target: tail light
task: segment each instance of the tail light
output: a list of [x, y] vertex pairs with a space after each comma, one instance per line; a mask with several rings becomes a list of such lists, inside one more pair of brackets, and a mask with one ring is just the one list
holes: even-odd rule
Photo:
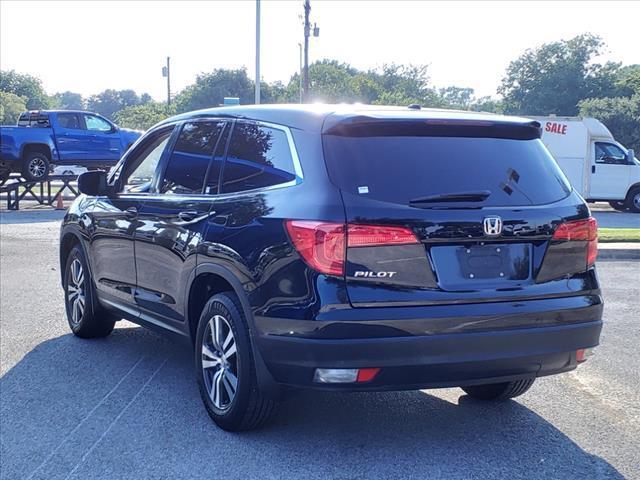
[[595, 218], [589, 217], [588, 219], [566, 222], [559, 225], [553, 236], [553, 240], [560, 241], [587, 241], [587, 254], [586, 256], [587, 266], [593, 265], [596, 261], [598, 244], [597, 237], [597, 222]]
[[352, 248], [391, 245], [415, 244], [420, 242], [411, 229], [404, 227], [334, 223], [294, 220], [286, 220], [285, 225], [293, 244], [298, 252], [309, 266], [321, 273], [339, 276], [343, 276], [346, 257], [346, 246]]

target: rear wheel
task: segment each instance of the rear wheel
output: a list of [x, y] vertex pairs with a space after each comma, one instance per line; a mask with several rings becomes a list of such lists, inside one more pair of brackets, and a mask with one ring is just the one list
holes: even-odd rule
[[474, 399], [490, 401], [500, 401], [505, 400], [519, 396], [525, 393], [533, 384], [535, 379], [531, 378], [509, 382], [493, 384], [481, 385], [462, 387], [462, 390]]
[[107, 336], [113, 331], [116, 319], [104, 310], [98, 303], [94, 293], [93, 286], [84, 253], [80, 246], [75, 246], [69, 254], [66, 265], [64, 283], [65, 306], [69, 325], [75, 335], [84, 338], [93, 338]]
[[211, 298], [204, 307], [199, 321], [196, 338], [196, 373], [202, 399], [210, 416], [218, 426], [227, 431], [238, 431], [258, 428], [271, 418], [277, 404], [258, 389], [253, 356], [246, 320], [236, 295], [232, 293], [222, 293]]
[[44, 153], [38, 152], [31, 152], [26, 155], [23, 161], [22, 168], [22, 176], [28, 181], [42, 181], [46, 179], [49, 173], [49, 159]]
[[636, 187], [628, 195], [626, 203], [626, 207], [630, 210], [635, 213], [640, 213], [640, 187]]

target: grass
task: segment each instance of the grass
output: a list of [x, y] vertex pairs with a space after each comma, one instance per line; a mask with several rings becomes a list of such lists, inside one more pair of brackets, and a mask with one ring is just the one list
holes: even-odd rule
[[640, 242], [640, 229], [636, 228], [598, 228], [598, 242]]

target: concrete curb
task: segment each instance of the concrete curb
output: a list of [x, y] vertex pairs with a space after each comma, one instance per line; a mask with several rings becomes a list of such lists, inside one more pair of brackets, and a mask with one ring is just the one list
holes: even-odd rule
[[640, 260], [640, 248], [626, 248], [619, 244], [608, 244], [611, 246], [604, 246], [605, 244], [600, 244], [599, 247], [597, 261], [618, 260]]

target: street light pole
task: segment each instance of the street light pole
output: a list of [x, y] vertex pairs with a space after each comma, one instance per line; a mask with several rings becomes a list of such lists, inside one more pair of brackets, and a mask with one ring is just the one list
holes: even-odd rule
[[163, 76], [167, 78], [167, 105], [171, 105], [171, 99], [170, 78], [170, 57], [167, 57], [166, 66], [162, 68], [162, 72]]
[[260, 0], [256, 0], [256, 56], [255, 79], [255, 104], [260, 104], [260, 39]]
[[310, 0], [304, 0], [304, 58], [303, 81], [303, 100], [308, 102], [309, 90], [309, 74], [308, 55], [309, 45], [310, 27], [309, 16], [311, 8], [310, 4]]

